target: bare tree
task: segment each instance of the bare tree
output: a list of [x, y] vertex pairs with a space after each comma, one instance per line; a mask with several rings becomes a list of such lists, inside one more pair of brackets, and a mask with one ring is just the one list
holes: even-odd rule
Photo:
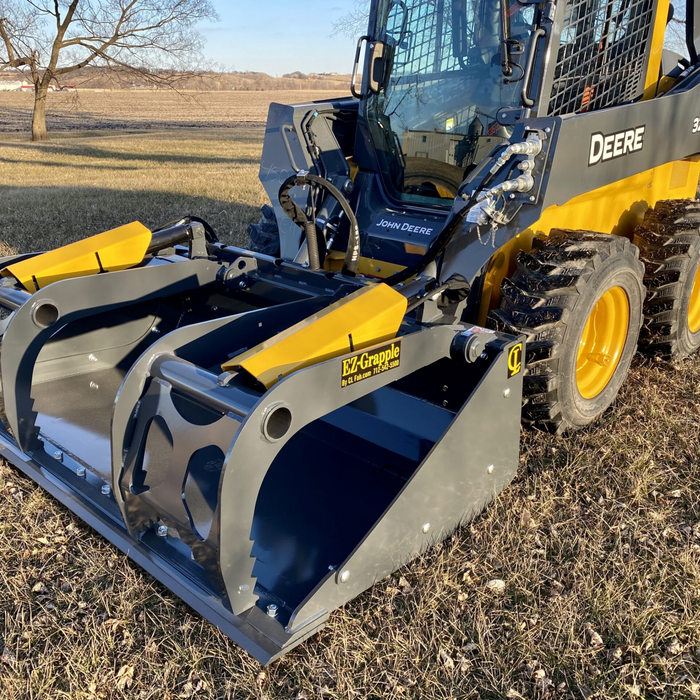
[[368, 7], [368, 2], [365, 0], [355, 0], [352, 9], [333, 24], [333, 29], [332, 36], [344, 35], [350, 38], [358, 38], [367, 32], [369, 16]]
[[669, 14], [669, 21], [667, 25], [665, 36], [664, 47], [687, 57], [688, 51], [686, 41], [686, 23], [685, 8], [682, 3], [672, 3], [672, 9]]
[[52, 85], [62, 85], [66, 76], [89, 65], [124, 69], [150, 73], [156, 79], [166, 71], [177, 71], [189, 66], [201, 47], [202, 39], [196, 28], [198, 22], [218, 19], [210, 0], [0, 0], [0, 70], [13, 69], [29, 73], [34, 87], [35, 98], [32, 125], [32, 141], [47, 139], [46, 118], [47, 94]]

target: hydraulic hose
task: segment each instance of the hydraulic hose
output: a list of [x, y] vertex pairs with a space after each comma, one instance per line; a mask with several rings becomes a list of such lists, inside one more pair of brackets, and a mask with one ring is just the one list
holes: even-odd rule
[[472, 197], [465, 207], [447, 221], [443, 229], [433, 241], [425, 255], [416, 263], [399, 272], [398, 272], [384, 280], [385, 283], [392, 286], [402, 283], [420, 274], [428, 265], [436, 260], [444, 251], [449, 243], [462, 225], [473, 203], [474, 197]]
[[[282, 185], [279, 192], [279, 202], [287, 216], [305, 232], [309, 251], [309, 264], [312, 269], [320, 269], [320, 257], [318, 253], [318, 243], [315, 224], [297, 204], [291, 196], [291, 190], [297, 186], [303, 187], [313, 185], [325, 190], [340, 204], [342, 210], [349, 222], [350, 228], [347, 248], [342, 273], [350, 275], [356, 275], [360, 254], [360, 233], [357, 219], [345, 195], [332, 183], [327, 179], [302, 171], [286, 180]], [[318, 267], [313, 268], [312, 250], [315, 246]]]

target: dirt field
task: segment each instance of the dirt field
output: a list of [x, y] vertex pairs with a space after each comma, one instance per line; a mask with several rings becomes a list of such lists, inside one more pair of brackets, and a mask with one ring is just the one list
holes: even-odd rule
[[[326, 91], [289, 91], [237, 92], [233, 91], [187, 92], [136, 90], [95, 91], [81, 90], [77, 92], [50, 93], [48, 97], [47, 125], [50, 132], [95, 129], [102, 130], [192, 128], [235, 128], [265, 125], [269, 103], [274, 101], [291, 104], [337, 97], [338, 93]], [[30, 130], [33, 93], [0, 92], [0, 132], [26, 131]]]
[[[674, 365], [639, 357], [615, 406], [596, 425], [572, 437], [559, 438], [525, 431], [519, 477], [503, 495], [471, 524], [332, 616], [327, 629], [269, 669], [265, 670], [14, 469], [0, 465], [0, 699], [162, 699], [184, 698], [257, 700], [549, 698], [567, 700], [700, 697], [700, 357]], [[256, 179], [262, 134], [258, 128], [59, 137], [37, 146], [17, 136], [0, 138], [0, 237], [4, 251], [50, 247], [138, 218], [153, 226], [188, 212], [209, 218], [228, 241], [242, 241], [246, 224], [255, 219], [263, 194]]]

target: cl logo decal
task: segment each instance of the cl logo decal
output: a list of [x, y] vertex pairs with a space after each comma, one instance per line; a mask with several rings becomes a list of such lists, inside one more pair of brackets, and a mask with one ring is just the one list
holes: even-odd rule
[[514, 377], [521, 373], [523, 360], [523, 343], [519, 343], [510, 349], [508, 357], [508, 377], [509, 379]]

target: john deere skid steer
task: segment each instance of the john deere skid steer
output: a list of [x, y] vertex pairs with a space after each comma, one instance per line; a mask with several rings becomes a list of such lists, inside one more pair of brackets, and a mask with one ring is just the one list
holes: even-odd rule
[[680, 358], [700, 348], [700, 206], [693, 202], [700, 173], [700, 0], [688, 0], [686, 58], [662, 47], [671, 11], [667, 0], [372, 0], [368, 34], [359, 41], [351, 98], [270, 109], [260, 175], [273, 203], [251, 230], [253, 251], [222, 245], [207, 223], [190, 216], [153, 232], [136, 222], [51, 252], [1, 259], [1, 453], [263, 663], [277, 658], [325, 625], [330, 613], [477, 514], [515, 476], [521, 420], [557, 432], [579, 429], [602, 415], [617, 395], [637, 348]]

